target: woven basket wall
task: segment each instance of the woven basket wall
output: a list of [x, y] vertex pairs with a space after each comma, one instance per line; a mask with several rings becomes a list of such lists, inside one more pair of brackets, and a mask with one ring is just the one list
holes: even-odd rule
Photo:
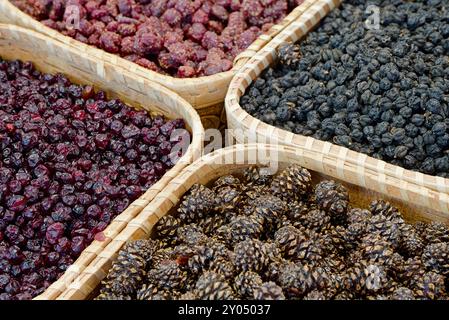
[[383, 175], [393, 177], [437, 191], [449, 193], [449, 179], [427, 175], [402, 168], [373, 158], [330, 143], [299, 135], [283, 130], [262, 122], [249, 114], [241, 108], [239, 101], [249, 86], [263, 71], [276, 62], [277, 58], [276, 48], [282, 43], [289, 42], [295, 42], [301, 39], [323, 18], [334, 8], [340, 4], [342, 0], [319, 0], [314, 4], [300, 17], [286, 28], [258, 53], [240, 70], [231, 83], [225, 102], [229, 129], [232, 129], [233, 138], [239, 143], [258, 142], [276, 143], [297, 146], [312, 150], [319, 151], [332, 156], [339, 156], [358, 166], [360, 171], [374, 170]]
[[69, 287], [58, 299], [76, 300], [93, 298], [98, 292], [100, 282], [105, 278], [118, 252], [126, 242], [150, 237], [154, 226], [160, 218], [169, 213], [173, 212], [183, 196], [195, 183], [208, 184], [220, 176], [231, 174], [241, 174], [244, 169], [252, 165], [266, 165], [265, 159], [270, 159], [278, 164], [278, 168], [282, 169], [290, 164], [295, 163], [312, 170], [312, 175], [315, 183], [324, 179], [335, 179], [343, 183], [350, 190], [351, 204], [366, 208], [372, 200], [384, 199], [389, 201], [400, 209], [408, 221], [440, 221], [449, 225], [449, 196], [444, 194], [391, 177], [383, 177], [374, 171], [361, 172], [357, 167], [343, 159], [334, 157], [314, 151], [288, 146], [252, 144], [250, 145], [239, 145], [219, 150], [200, 159], [183, 170], [181, 174], [170, 182], [166, 189], [159, 193], [150, 205], [145, 208], [139, 216], [131, 221], [128, 225], [98, 256]]
[[233, 69], [229, 71], [210, 76], [188, 79], [181, 79], [160, 74], [147, 69], [120, 57], [106, 52], [95, 47], [84, 44], [60, 33], [44, 25], [21, 11], [13, 5], [7, 0], [0, 0], [0, 22], [20, 25], [45, 34], [57, 40], [72, 46], [81, 52], [95, 56], [100, 61], [105, 61], [149, 80], [159, 83], [177, 93], [195, 107], [203, 120], [204, 127], [209, 128], [218, 128], [226, 121], [226, 117], [224, 113], [224, 99], [230, 82], [235, 74], [244, 64], [251, 57], [268, 43], [275, 36], [307, 10], [316, 0], [307, 0], [295, 9], [280, 23], [272, 27], [267, 34], [261, 35], [247, 50], [243, 52], [235, 59]]
[[193, 108], [183, 99], [174, 93], [159, 85], [143, 79], [122, 70], [118, 71], [114, 66], [108, 65], [78, 51], [71, 47], [40, 34], [20, 27], [0, 24], [0, 57], [10, 60], [19, 59], [25, 61], [32, 61], [38, 70], [49, 73], [65, 73], [74, 83], [90, 84], [107, 92], [110, 98], [117, 97], [137, 108], [146, 110], [151, 114], [164, 115], [169, 118], [184, 118], [192, 134], [192, 143], [183, 158], [143, 195], [135, 201], [121, 214], [115, 218], [104, 232], [105, 241], [95, 241], [83, 251], [81, 255], [59, 280], [54, 283], [38, 298], [47, 299], [55, 299], [83, 270], [126, 226], [131, 220], [135, 218], [150, 201], [185, 167], [201, 155], [204, 136], [204, 131], [199, 117]]

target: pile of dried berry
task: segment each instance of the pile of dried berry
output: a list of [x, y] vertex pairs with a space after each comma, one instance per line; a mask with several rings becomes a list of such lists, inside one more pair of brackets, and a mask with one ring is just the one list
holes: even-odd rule
[[99, 299], [315, 299], [447, 299], [449, 280], [449, 228], [441, 223], [411, 225], [406, 223], [397, 209], [384, 201], [374, 201], [368, 210], [351, 207], [347, 188], [333, 181], [323, 181], [313, 188], [310, 173], [299, 166], [292, 165], [273, 178], [264, 174], [261, 169], [253, 168], [246, 170], [242, 180], [234, 176], [225, 176], [218, 179], [210, 189], [202, 185], [195, 185], [183, 199], [175, 214], [164, 216], [155, 227], [156, 234], [153, 239], [131, 242], [124, 247], [102, 285]]
[[[447, 18], [449, 10], [449, 2], [438, 0], [408, 1], [401, 0], [348, 0], [328, 15], [319, 26], [298, 45], [284, 45], [279, 48], [280, 64], [264, 72], [251, 86], [241, 100], [242, 108], [264, 122], [295, 133], [335, 143], [405, 168], [429, 174], [449, 177], [449, 22]], [[375, 4], [380, 7], [380, 24], [378, 29], [365, 21], [373, 18], [366, 6]]]
[[19, 8], [42, 22], [46, 25], [80, 41], [119, 55], [142, 66], [158, 72], [183, 77], [193, 77], [211, 75], [232, 69], [233, 59], [251, 44], [261, 34], [283, 19], [293, 8], [301, 4], [304, 0], [66, 0], [10, 0]]
[[75, 85], [62, 75], [43, 74], [35, 70], [32, 64], [15, 61], [8, 62], [0, 60], [0, 282], [0, 299], [29, 299], [41, 293], [65, 271], [99, 232], [103, 231], [115, 216], [124, 210], [173, 165], [169, 156], [174, 143], [170, 141], [171, 132], [177, 128], [184, 128], [184, 120], [167, 121], [160, 117], [151, 118], [146, 112], [134, 110], [118, 100], [107, 100], [104, 91], [95, 93], [92, 87]]

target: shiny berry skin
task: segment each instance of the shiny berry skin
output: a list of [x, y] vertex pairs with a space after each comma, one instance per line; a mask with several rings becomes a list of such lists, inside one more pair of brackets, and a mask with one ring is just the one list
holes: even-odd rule
[[[167, 120], [162, 117], [151, 118], [146, 112], [134, 110], [118, 100], [108, 100], [104, 92], [95, 92], [92, 87], [73, 84], [63, 75], [41, 74], [33, 69], [31, 64], [18, 61], [4, 61], [0, 59], [0, 74], [2, 89], [0, 93], [0, 299], [30, 299], [40, 294], [68, 268], [94, 239], [105, 239], [101, 235], [111, 221], [161, 177], [172, 165], [163, 168], [163, 172], [159, 170], [148, 170], [148, 161], [162, 161], [162, 154], [171, 150], [176, 142], [167, 144], [166, 134], [171, 134], [176, 126], [164, 124], [175, 122], [184, 124], [183, 120]], [[25, 103], [12, 103], [20, 97], [18, 91]], [[5, 92], [15, 96], [4, 101]], [[2, 78], [3, 69], [8, 71], [7, 78]], [[32, 100], [31, 95], [38, 97], [37, 101]], [[151, 143], [152, 150], [144, 140]], [[130, 175], [136, 179], [127, 179]]]

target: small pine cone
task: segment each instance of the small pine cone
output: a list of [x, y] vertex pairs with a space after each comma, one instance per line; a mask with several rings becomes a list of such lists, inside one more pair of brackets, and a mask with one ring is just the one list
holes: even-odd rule
[[155, 252], [152, 258], [151, 265], [152, 268], [156, 268], [163, 262], [172, 259], [173, 249], [169, 248], [164, 248]]
[[[128, 243], [127, 243], [119, 253], [117, 259], [113, 264], [108, 276], [102, 281], [102, 287], [108, 288], [108, 291], [116, 295], [128, 296], [134, 294], [142, 282], [145, 275], [148, 261], [150, 261], [155, 249], [151, 244], [157, 244], [157, 242], [153, 240], [140, 240]], [[104, 289], [102, 293], [106, 292]]]
[[206, 269], [208, 269], [211, 261], [218, 258], [223, 258], [229, 260], [230, 252], [227, 248], [225, 244], [215, 239], [211, 239], [207, 245], [198, 246], [196, 249], [196, 253], [189, 259], [188, 264], [189, 271], [195, 274], [199, 273]]
[[449, 243], [433, 243], [425, 247], [422, 255], [422, 259], [427, 269], [435, 272], [445, 276], [449, 276]]
[[156, 237], [159, 238], [164, 238], [165, 241], [166, 239], [167, 238], [175, 238], [177, 229], [181, 224], [179, 219], [171, 215], [164, 215], [158, 222], [155, 227], [156, 231]]
[[420, 221], [417, 221], [413, 226], [414, 229], [422, 238], [425, 232], [426, 232], [426, 228], [428, 227], [428, 224], [424, 222]]
[[235, 278], [234, 283], [234, 291], [244, 299], [253, 298], [255, 289], [259, 287], [263, 284], [262, 278], [256, 273], [252, 271], [246, 271], [241, 273]]
[[328, 268], [332, 273], [337, 274], [338, 274], [344, 271], [347, 267], [346, 263], [344, 260], [344, 258], [337, 254], [330, 254], [319, 264], [325, 268]]
[[300, 231], [292, 226], [288, 226], [278, 230], [275, 234], [274, 238], [283, 255], [288, 258], [294, 257], [296, 255], [296, 251], [299, 244], [300, 238]]
[[266, 282], [261, 285], [254, 290], [253, 296], [255, 300], [285, 300], [285, 296], [284, 296], [282, 288], [277, 285], [276, 283], [272, 282]]
[[329, 213], [331, 217], [333, 223], [339, 225], [346, 224], [347, 220], [347, 214], [349, 203], [349, 195], [347, 189], [343, 185], [339, 184], [334, 181], [323, 181], [316, 186], [315, 190], [315, 194], [316, 202], [321, 209]]
[[228, 176], [223, 176], [219, 178], [214, 182], [212, 190], [216, 192], [225, 187], [230, 187], [238, 190], [242, 189], [243, 186], [241, 182], [238, 178], [231, 175], [226, 175]]
[[449, 230], [448, 226], [440, 222], [431, 222], [431, 223], [427, 225], [427, 227], [422, 235], [427, 244], [428, 243], [449, 242]]
[[136, 291], [144, 279], [145, 274], [145, 270], [140, 267], [136, 267], [133, 263], [124, 262], [119, 265], [114, 265], [105, 281], [103, 281], [103, 285], [108, 287], [111, 291], [113, 293], [117, 295], [133, 295]]
[[366, 222], [357, 222], [349, 224], [347, 228], [346, 229], [345, 237], [344, 238], [348, 244], [348, 246], [352, 244], [352, 247], [358, 246], [357, 245], [367, 233], [368, 231], [368, 226], [369, 228], [368, 222], [364, 221]]
[[224, 243], [228, 246], [232, 247], [235, 243], [231, 233], [231, 228], [229, 224], [226, 224], [217, 229], [215, 233], [214, 238]]
[[294, 164], [288, 167], [276, 177], [275, 177], [271, 183], [271, 190], [274, 195], [284, 200], [289, 201], [296, 201], [300, 199], [300, 198], [309, 194], [312, 188], [311, 182], [312, 180], [310, 172], [298, 165]]
[[190, 246], [188, 245], [182, 244], [177, 246], [176, 246], [171, 253], [170, 256], [171, 259], [176, 261], [180, 268], [184, 269], [188, 269], [188, 261], [192, 256], [196, 254], [196, 248]]
[[223, 275], [226, 280], [231, 280], [235, 277], [236, 271], [234, 266], [232, 262], [228, 259], [226, 259], [222, 257], [219, 257], [211, 261], [209, 268], [209, 270], [219, 274]]
[[358, 243], [349, 242], [348, 239], [347, 231], [344, 227], [340, 226], [331, 227], [327, 233], [321, 239], [329, 244], [324, 247], [329, 247], [328, 252], [337, 252], [342, 254], [353, 249]]
[[328, 229], [331, 227], [330, 220], [330, 216], [325, 212], [321, 210], [316, 209], [310, 211], [302, 217], [301, 222], [302, 226], [306, 228], [314, 231], [319, 233]]
[[278, 277], [279, 283], [284, 290], [287, 294], [289, 298], [298, 298], [302, 297], [309, 292], [314, 289], [314, 284], [313, 279], [311, 275], [311, 271], [309, 267], [304, 268], [302, 265], [291, 263], [293, 262], [289, 262], [282, 266]]
[[281, 216], [287, 212], [288, 208], [286, 202], [275, 196], [269, 195], [264, 195], [266, 196], [261, 196], [250, 202], [250, 206], [252, 207], [251, 213], [259, 216], [264, 219], [268, 226], [273, 226], [275, 222], [279, 220]]
[[354, 265], [358, 263], [362, 260], [364, 260], [363, 253], [359, 250], [355, 250], [348, 252], [346, 256], [345, 257], [345, 262], [348, 267]]
[[369, 220], [372, 216], [371, 212], [368, 210], [361, 209], [357, 208], [353, 209], [351, 209], [348, 213], [348, 224], [357, 223], [365, 223], [369, 221]]
[[380, 265], [371, 264], [362, 260], [351, 267], [347, 270], [343, 278], [344, 288], [348, 290], [356, 292], [360, 294], [371, 294], [369, 295], [380, 293], [386, 291], [391, 282], [384, 267]]
[[421, 257], [414, 257], [406, 260], [403, 265], [400, 269], [398, 273], [398, 278], [401, 282], [402, 283], [408, 286], [410, 286], [412, 279], [422, 277], [425, 273], [425, 267]]
[[263, 231], [263, 225], [264, 219], [257, 215], [252, 215], [250, 216], [237, 216], [231, 220], [229, 224], [230, 232], [233, 241], [236, 242], [244, 241], [244, 240], [252, 238], [259, 238]]
[[346, 290], [345, 290], [335, 295], [334, 300], [346, 301], [350, 300], [354, 300], [356, 297], [354, 293], [350, 291]]
[[446, 294], [445, 283], [445, 277], [439, 274], [433, 272], [429, 272], [419, 277], [414, 277], [411, 282], [411, 287], [413, 290], [416, 297], [420, 299], [427, 299], [434, 300], [438, 299]]
[[[291, 221], [292, 220], [289, 220], [287, 216], [283, 215], [277, 220], [277, 221], [275, 226], [274, 226], [273, 230], [270, 230], [270, 232], [266, 234], [269, 235], [269, 238], [272, 238], [274, 234], [272, 233], [284, 227], [290, 226], [294, 226]], [[301, 225], [301, 224], [297, 223], [297, 225], [300, 229]]]
[[279, 259], [279, 260], [271, 262], [267, 267], [267, 269], [264, 273], [264, 277], [270, 281], [273, 281], [277, 283], [279, 281], [279, 277], [281, 270], [289, 261], [283, 259]]
[[249, 210], [249, 214], [253, 213], [252, 212], [251, 208], [250, 203], [259, 197], [265, 195], [269, 194], [269, 189], [267, 185], [248, 184], [243, 187], [242, 196], [243, 197], [241, 213], [243, 214], [247, 214], [247, 210]]
[[389, 275], [393, 277], [395, 280], [399, 279], [403, 271], [403, 269], [405, 265], [405, 260], [403, 256], [396, 252], [392, 255], [392, 257], [388, 265], [386, 266], [389, 272]]
[[207, 216], [211, 213], [215, 206], [215, 193], [211, 190], [204, 186], [196, 184], [190, 189], [189, 193], [185, 196], [178, 209], [178, 215], [181, 220], [186, 223], [194, 222]]
[[393, 206], [389, 202], [382, 200], [375, 200], [377, 201], [373, 201], [370, 205], [370, 210], [373, 216], [374, 215], [382, 215], [384, 216], [389, 220], [393, 221], [398, 220], [402, 220], [402, 216], [398, 209]]
[[262, 270], [269, 262], [269, 256], [265, 244], [259, 240], [255, 239], [248, 239], [238, 243], [234, 248], [234, 263], [238, 270], [247, 271], [251, 270], [257, 272]]
[[161, 290], [157, 288], [154, 284], [145, 284], [138, 290], [137, 295], [137, 300], [169, 300], [171, 296], [169, 292], [165, 290]]
[[181, 269], [176, 261], [165, 261], [160, 263], [158, 267], [149, 271], [147, 277], [150, 283], [154, 284], [158, 289], [171, 291], [181, 289], [183, 288], [187, 279], [187, 273]]
[[414, 300], [416, 299], [414, 295], [412, 290], [408, 288], [404, 287], [400, 287], [396, 289], [395, 289], [391, 296], [391, 299], [394, 300]]
[[127, 295], [123, 295], [110, 293], [101, 293], [101, 294], [97, 296], [94, 300], [117, 300], [121, 301], [126, 300], [132, 300], [132, 298], [131, 297]]
[[377, 214], [372, 217], [369, 221], [367, 231], [370, 233], [375, 233], [379, 235], [391, 244], [392, 247], [396, 249], [400, 246], [400, 241], [402, 224], [395, 222], [398, 221], [391, 220], [386, 216], [381, 214]]
[[228, 220], [226, 216], [222, 214], [216, 214], [218, 215], [211, 216], [201, 220], [198, 223], [198, 225], [206, 235], [210, 236], [214, 234], [219, 228], [228, 223]]
[[399, 251], [404, 255], [408, 257], [420, 256], [423, 252], [424, 246], [424, 242], [420, 235], [416, 232], [412, 225], [404, 224], [401, 229], [401, 234], [399, 244]]
[[273, 262], [278, 261], [283, 258], [282, 257], [281, 252], [277, 245], [274, 241], [270, 240], [269, 240], [265, 242], [264, 243], [264, 247], [269, 263]]
[[244, 170], [244, 174], [243, 172], [244, 178], [246, 183], [257, 185], [266, 185], [270, 183], [272, 179], [272, 175], [268, 174], [267, 168], [251, 167], [249, 168]]
[[198, 297], [194, 291], [189, 291], [185, 293], [180, 296], [178, 300], [198, 300]]
[[122, 250], [123, 252], [127, 252], [128, 255], [133, 255], [142, 257], [145, 261], [149, 261], [154, 253], [162, 247], [162, 245], [159, 241], [150, 239], [148, 240], [138, 240], [128, 243], [124, 246]]
[[389, 266], [391, 262], [394, 253], [390, 243], [383, 238], [376, 234], [369, 234], [363, 238], [360, 247], [360, 251], [364, 259], [365, 259], [371, 263], [378, 264], [384, 266]]
[[294, 260], [300, 260], [310, 262], [320, 260], [325, 253], [325, 249], [326, 249], [320, 239], [319, 235], [311, 230], [299, 230], [293, 227], [288, 226], [280, 229], [276, 232], [274, 237], [276, 244], [285, 258], [290, 258]]
[[322, 292], [317, 290], [313, 290], [305, 296], [304, 300], [309, 300], [316, 301], [323, 300], [327, 300], [326, 295]]
[[279, 59], [279, 61], [281, 64], [290, 68], [297, 66], [299, 63], [302, 55], [301, 52], [301, 48], [299, 45], [288, 43], [283, 43], [277, 48], [277, 52]]
[[289, 202], [288, 205], [288, 209], [287, 216], [292, 223], [294, 227], [298, 228], [302, 225], [302, 221], [307, 214], [308, 214], [311, 209], [310, 207], [303, 202], [298, 202], [294, 201], [296, 202]]
[[217, 191], [215, 210], [220, 213], [231, 212], [240, 207], [242, 199], [241, 195], [241, 191], [229, 186], [225, 186], [227, 187], [223, 187]]
[[201, 245], [207, 243], [208, 239], [208, 237], [203, 233], [201, 228], [198, 225], [194, 224], [190, 224], [185, 226], [178, 228], [177, 232], [177, 236], [180, 241], [185, 244], [192, 246]]
[[299, 260], [310, 263], [316, 262], [322, 259], [325, 254], [324, 249], [318, 235], [309, 229], [308, 232], [304, 232], [301, 236], [299, 242], [294, 258], [295, 260]]
[[366, 296], [366, 300], [373, 301], [383, 301], [390, 300], [388, 296], [381, 294], [379, 295], [368, 295]]
[[204, 272], [199, 278], [195, 286], [195, 293], [198, 297], [199, 300], [232, 300], [234, 297], [234, 293], [231, 287], [225, 280], [223, 276], [213, 272]]

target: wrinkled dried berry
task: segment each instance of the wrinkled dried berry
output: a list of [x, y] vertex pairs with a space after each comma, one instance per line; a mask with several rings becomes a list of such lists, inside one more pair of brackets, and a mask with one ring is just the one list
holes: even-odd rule
[[[289, 1], [285, 0], [256, 1], [252, 0], [235, 1], [187, 0], [172, 1], [162, 0], [111, 0], [106, 1], [17, 0], [11, 0], [18, 8], [37, 19], [47, 26], [80, 41], [100, 48], [110, 53], [117, 54], [150, 70], [183, 78], [211, 75], [230, 70], [235, 57], [244, 50], [261, 34], [268, 31], [274, 24], [279, 22], [292, 10], [304, 0]], [[183, 61], [177, 61], [169, 47], [175, 44], [184, 46], [193, 53], [189, 56], [182, 53]], [[224, 51], [224, 56], [218, 61], [211, 62], [207, 58], [207, 51], [218, 47]], [[73, 12], [80, 12], [79, 19], [73, 18]]]
[[[56, 75], [42, 74], [34, 70], [32, 64], [0, 59], [0, 78], [4, 69], [9, 74], [0, 83], [0, 296], [12, 299], [30, 299], [41, 293], [65, 271], [98, 234], [104, 230], [111, 221], [175, 164], [167, 157], [176, 143], [167, 139], [176, 128], [184, 128], [183, 120], [166, 120], [161, 117], [151, 118], [146, 112], [134, 110], [118, 100], [108, 100], [102, 91], [95, 93], [92, 87], [73, 84], [61, 74]], [[8, 284], [2, 284], [8, 278]]]

